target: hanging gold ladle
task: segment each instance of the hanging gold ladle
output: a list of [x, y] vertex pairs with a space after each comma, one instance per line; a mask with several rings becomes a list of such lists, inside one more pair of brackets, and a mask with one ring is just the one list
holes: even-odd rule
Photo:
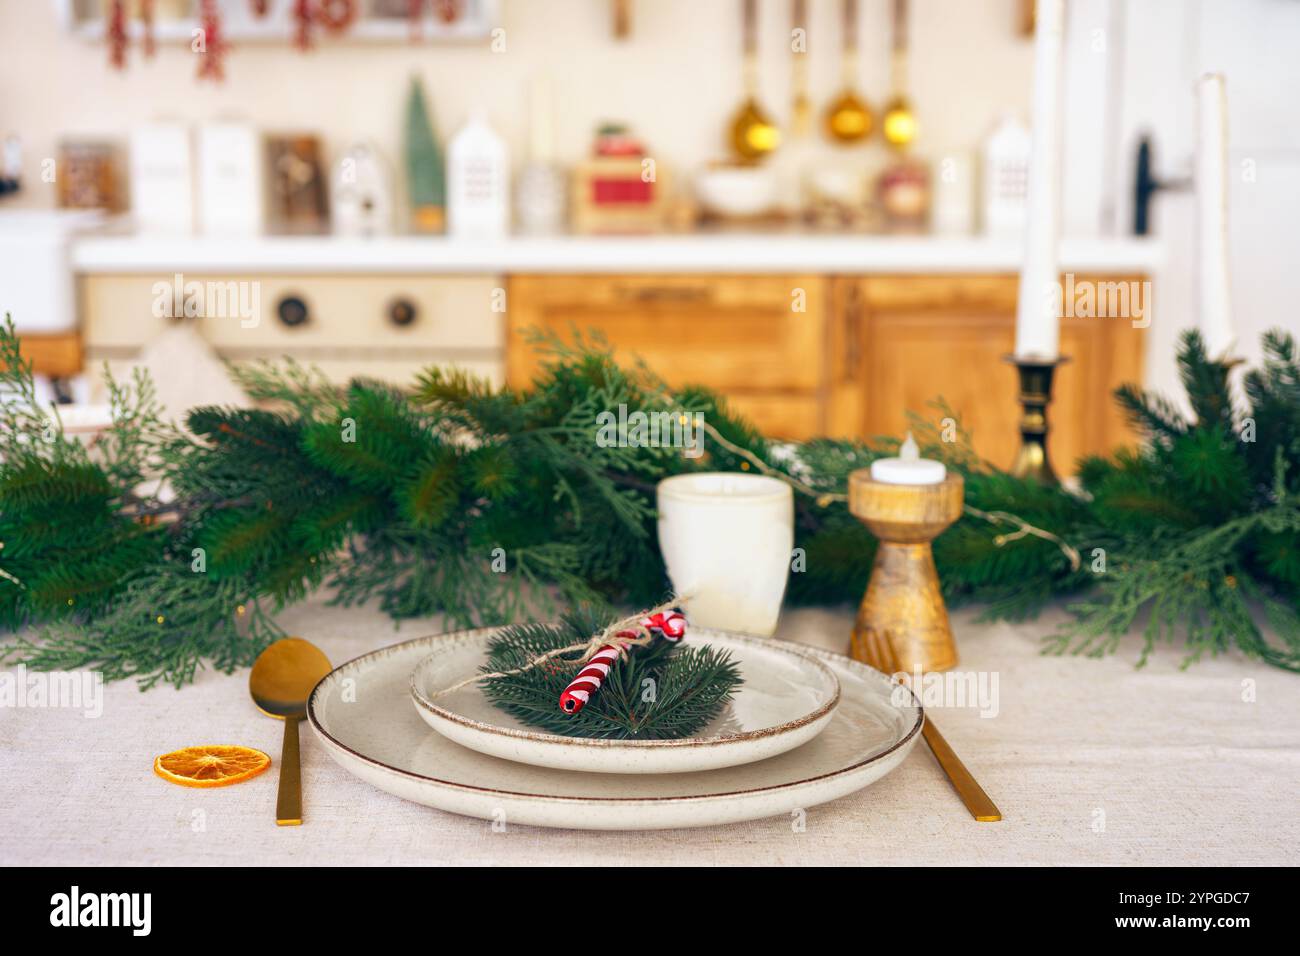
[[744, 81], [746, 99], [734, 117], [730, 129], [731, 146], [737, 157], [744, 161], [752, 162], [761, 159], [776, 149], [780, 142], [780, 132], [759, 104], [757, 95], [758, 75], [757, 50], [757, 0], [742, 0], [744, 59]]
[[858, 4], [857, 0], [843, 0], [843, 90], [828, 108], [825, 120], [827, 132], [832, 139], [842, 144], [853, 144], [866, 139], [872, 131], [874, 117], [868, 104], [857, 94], [855, 89], [856, 73]]
[[905, 92], [907, 84], [907, 55], [908, 43], [907, 30], [908, 8], [907, 0], [894, 0], [893, 11], [893, 21], [894, 37], [891, 67], [893, 94], [887, 105], [882, 123], [882, 132], [887, 144], [902, 151], [913, 142], [917, 133], [917, 122], [909, 100]]

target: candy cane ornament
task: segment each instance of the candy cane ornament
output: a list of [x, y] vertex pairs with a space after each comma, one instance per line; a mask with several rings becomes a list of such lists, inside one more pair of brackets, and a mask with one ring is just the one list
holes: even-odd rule
[[[631, 649], [630, 643], [619, 641], [601, 647], [586, 663], [575, 678], [566, 688], [559, 700], [560, 710], [573, 716], [580, 712], [602, 685], [616, 659]], [[686, 619], [677, 609], [644, 617], [639, 623], [653, 635], [661, 637], [673, 643], [680, 641], [686, 634]], [[620, 631], [614, 636], [634, 639], [640, 636], [632, 631]]]

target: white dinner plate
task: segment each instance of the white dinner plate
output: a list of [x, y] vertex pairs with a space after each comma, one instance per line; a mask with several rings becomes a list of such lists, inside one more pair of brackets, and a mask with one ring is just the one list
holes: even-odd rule
[[[918, 739], [924, 716], [919, 702], [906, 688], [894, 687], [884, 675], [845, 657], [810, 648], [802, 649], [831, 667], [841, 687], [840, 703], [827, 727], [807, 744], [770, 759], [720, 770], [658, 775], [593, 774], [536, 767], [471, 751], [430, 730], [411, 705], [408, 686], [415, 667], [444, 641], [489, 634], [488, 630], [417, 639], [366, 654], [334, 670], [315, 687], [308, 704], [308, 719], [324, 747], [343, 768], [380, 789], [415, 802], [464, 815], [518, 824], [587, 829], [652, 829], [717, 825], [784, 814], [845, 796], [883, 777], [903, 760]], [[704, 640], [734, 636], [697, 628], [691, 638]]]
[[464, 746], [489, 755], [555, 769], [605, 773], [677, 773], [716, 769], [766, 759], [807, 743], [828, 725], [838, 704], [841, 691], [834, 672], [823, 662], [790, 644], [739, 635], [715, 633], [705, 639], [693, 628], [686, 639], [693, 645], [706, 644], [731, 654], [744, 681], [716, 718], [692, 737], [669, 740], [613, 740], [572, 737], [538, 731], [494, 706], [476, 683], [440, 696], [439, 692], [477, 674], [487, 660], [487, 644], [493, 632], [476, 632], [439, 641], [433, 650], [416, 668], [411, 679], [411, 695], [418, 713], [435, 731]]

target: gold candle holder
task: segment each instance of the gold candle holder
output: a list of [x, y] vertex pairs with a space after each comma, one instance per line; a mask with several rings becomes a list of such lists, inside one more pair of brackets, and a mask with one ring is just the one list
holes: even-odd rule
[[933, 558], [931, 541], [962, 515], [964, 484], [961, 476], [948, 473], [942, 482], [931, 484], [891, 484], [873, 479], [869, 468], [853, 471], [849, 480], [849, 511], [862, 521], [879, 541], [870, 581], [856, 617], [851, 644], [852, 658], [878, 667], [891, 658], [881, 651], [893, 647], [893, 667], [913, 673], [952, 669], [957, 663], [958, 657]]
[[1010, 472], [1016, 477], [1030, 478], [1041, 484], [1054, 486], [1060, 483], [1052, 467], [1047, 447], [1047, 437], [1049, 430], [1047, 411], [1052, 397], [1052, 386], [1055, 368], [1069, 361], [1068, 357], [1045, 359], [1007, 355], [1004, 360], [1016, 366], [1019, 380], [1019, 398], [1023, 409], [1020, 424], [1021, 446]]

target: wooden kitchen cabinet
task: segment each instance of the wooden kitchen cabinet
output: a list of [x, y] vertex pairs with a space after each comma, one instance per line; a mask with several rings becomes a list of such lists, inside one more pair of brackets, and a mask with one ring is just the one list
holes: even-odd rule
[[[902, 436], [908, 409], [938, 418], [928, 403], [942, 397], [959, 416], [977, 452], [998, 467], [1010, 466], [1019, 443], [1016, 370], [1002, 359], [1013, 349], [1017, 280], [1013, 274], [917, 275], [824, 275], [793, 272], [782, 274], [516, 274], [504, 279], [499, 275], [264, 275], [242, 281], [258, 283], [259, 317], [251, 328], [234, 316], [195, 319], [198, 330], [220, 356], [236, 360], [291, 355], [341, 382], [358, 374], [408, 385], [418, 370], [432, 364], [455, 364], [496, 382], [527, 386], [544, 360], [527, 339], [537, 329], [571, 341], [575, 329], [602, 335], [622, 363], [641, 359], [673, 388], [696, 383], [714, 388], [767, 435], [778, 438]], [[1084, 453], [1106, 453], [1135, 440], [1111, 396], [1118, 384], [1142, 381], [1144, 335], [1125, 318], [1066, 318], [1062, 327], [1062, 351], [1073, 360], [1058, 371], [1050, 446], [1057, 472], [1068, 475]], [[113, 274], [81, 277], [82, 332], [87, 370], [95, 374], [104, 361], [119, 375], [174, 320], [154, 314], [156, 275]], [[67, 344], [36, 354], [36, 341], [29, 344], [38, 363], [70, 373], [82, 360]], [[1142, 281], [1143, 275], [1079, 276], [1077, 282]], [[304, 320], [287, 323], [283, 305], [299, 299]], [[205, 283], [239, 281], [228, 274], [185, 276]], [[404, 324], [394, 309], [403, 304], [415, 317]]]
[[715, 388], [770, 435], [798, 440], [826, 432], [827, 347], [826, 277], [803, 275], [623, 275], [521, 275], [508, 280], [507, 380], [516, 386], [531, 383], [545, 357], [529, 344], [529, 330], [541, 330], [571, 342], [575, 330], [600, 333], [621, 362], [641, 359], [673, 388], [697, 382]]
[[[781, 438], [902, 436], [908, 409], [938, 418], [929, 403], [942, 397], [959, 416], [977, 452], [998, 467], [1009, 467], [1019, 444], [1016, 370], [1002, 358], [1013, 349], [1017, 283], [1015, 275], [824, 276], [800, 275], [524, 275], [509, 279], [506, 380], [521, 387], [533, 379], [542, 360], [527, 340], [529, 329], [540, 329], [570, 340], [575, 329], [600, 332], [622, 362], [639, 358], [674, 387], [695, 383], [715, 387], [767, 435]], [[1116, 385], [1142, 380], [1144, 334], [1124, 318], [1066, 318], [1062, 328], [1062, 350], [1073, 360], [1059, 370], [1051, 414], [1050, 450], [1059, 474], [1073, 473], [1076, 459], [1087, 453], [1105, 453], [1136, 440], [1111, 397]], [[1078, 276], [1076, 281], [1142, 281], [1143, 276]]]
[[19, 349], [23, 359], [31, 363], [34, 374], [55, 377], [65, 377], [78, 374], [82, 370], [83, 360], [81, 336], [75, 331], [62, 333], [29, 335], [20, 333]]
[[[1002, 359], [1013, 350], [1018, 281], [1015, 276], [905, 276], [839, 277], [832, 290], [832, 307], [839, 319], [832, 325], [832, 351], [842, 359], [832, 392], [831, 434], [847, 436], [901, 435], [906, 429], [909, 409], [936, 420], [942, 416], [929, 403], [941, 397], [957, 414], [977, 453], [998, 467], [1009, 468], [1019, 446], [1016, 369]], [[1142, 381], [1144, 334], [1127, 318], [1066, 318], [1062, 321], [1061, 350], [1071, 361], [1057, 369], [1053, 403], [1049, 412], [1049, 450], [1058, 474], [1073, 474], [1077, 460], [1087, 453], [1107, 453], [1136, 440], [1111, 394], [1119, 384]], [[1076, 276], [1076, 282], [1142, 281], [1143, 276]]]

